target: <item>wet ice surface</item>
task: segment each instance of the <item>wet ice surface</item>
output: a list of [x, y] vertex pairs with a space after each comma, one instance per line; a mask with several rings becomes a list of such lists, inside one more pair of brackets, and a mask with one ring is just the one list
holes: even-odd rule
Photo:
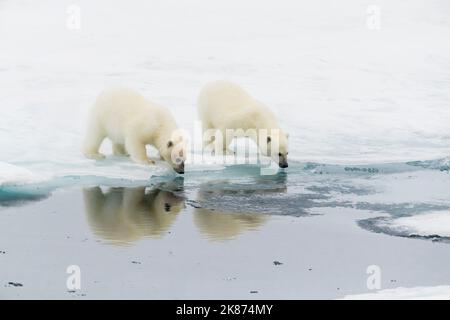
[[[288, 169], [272, 176], [261, 176], [257, 166], [232, 166], [219, 171], [187, 173], [184, 177], [171, 175], [154, 176], [143, 186], [134, 181], [87, 177], [70, 180], [70, 184], [63, 179], [34, 186], [28, 185], [0, 189], [0, 242], [6, 254], [1, 255], [4, 287], [0, 290], [2, 298], [25, 297], [96, 298], [100, 297], [153, 298], [339, 298], [352, 294], [370, 293], [366, 286], [368, 265], [379, 265], [382, 271], [382, 288], [435, 286], [448, 284], [450, 257], [447, 241], [450, 200], [448, 189], [450, 177], [447, 171], [404, 164], [393, 164], [362, 166], [335, 166], [294, 162]], [[65, 287], [65, 268], [72, 264], [81, 265], [84, 277], [82, 290], [70, 293]], [[8, 286], [7, 282], [19, 282], [23, 287]], [[411, 223], [417, 216], [422, 223]], [[37, 278], [33, 276], [37, 271], [43, 276]]]

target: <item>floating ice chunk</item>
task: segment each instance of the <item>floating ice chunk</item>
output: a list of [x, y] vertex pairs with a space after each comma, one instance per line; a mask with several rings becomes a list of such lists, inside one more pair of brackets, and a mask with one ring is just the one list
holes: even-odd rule
[[415, 235], [425, 237], [435, 236], [446, 237], [450, 237], [450, 211], [446, 210], [440, 211], [433, 211], [416, 215], [406, 217], [402, 217], [391, 220], [387, 226], [390, 229], [411, 235]]
[[449, 171], [450, 169], [450, 157], [445, 158], [433, 160], [419, 161], [413, 161], [407, 163], [411, 165], [429, 169], [436, 169], [442, 171]]
[[373, 293], [370, 293], [351, 295], [346, 296], [342, 299], [353, 300], [446, 300], [450, 299], [450, 286], [444, 286], [424, 287], [414, 287], [410, 288], [398, 287], [399, 288], [381, 290]]
[[11, 185], [18, 185], [32, 183], [37, 183], [46, 180], [44, 176], [38, 175], [24, 168], [9, 164], [4, 162], [0, 162], [0, 186]]

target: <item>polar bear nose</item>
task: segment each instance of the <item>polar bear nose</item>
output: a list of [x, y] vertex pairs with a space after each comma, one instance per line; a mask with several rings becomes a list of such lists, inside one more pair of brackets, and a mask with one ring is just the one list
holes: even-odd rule
[[180, 174], [184, 174], [184, 160], [180, 165], [174, 168], [175, 171]]
[[286, 158], [285, 157], [281, 157], [279, 163], [279, 167], [282, 168], [286, 168], [288, 167], [288, 163]]

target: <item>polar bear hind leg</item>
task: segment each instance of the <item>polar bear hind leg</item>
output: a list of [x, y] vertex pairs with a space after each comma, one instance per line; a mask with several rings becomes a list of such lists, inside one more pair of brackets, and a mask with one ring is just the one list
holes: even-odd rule
[[101, 128], [94, 124], [91, 124], [88, 129], [87, 136], [86, 136], [83, 148], [83, 152], [86, 157], [90, 159], [94, 159], [98, 160], [106, 158], [105, 156], [99, 152], [100, 147], [102, 143], [106, 136]]

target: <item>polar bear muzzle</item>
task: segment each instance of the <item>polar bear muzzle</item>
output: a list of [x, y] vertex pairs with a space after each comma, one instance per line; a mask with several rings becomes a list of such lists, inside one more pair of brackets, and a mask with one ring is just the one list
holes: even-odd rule
[[184, 161], [183, 161], [178, 165], [173, 167], [173, 168], [176, 172], [180, 174], [184, 174], [184, 169], [185, 171], [184, 165]]
[[279, 156], [279, 160], [278, 164], [280, 168], [287, 168], [288, 166], [287, 155], [284, 155], [280, 153]]

